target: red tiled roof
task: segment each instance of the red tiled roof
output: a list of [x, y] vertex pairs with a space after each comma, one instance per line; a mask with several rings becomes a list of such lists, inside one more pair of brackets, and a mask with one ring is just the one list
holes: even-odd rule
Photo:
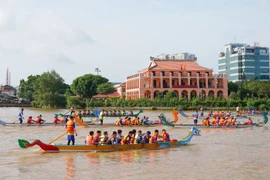
[[92, 97], [95, 98], [101, 98], [114, 97], [120, 97], [120, 94], [117, 92], [115, 92], [113, 93], [105, 95], [107, 94], [98, 94]]
[[153, 68], [149, 67], [151, 70], [178, 70], [195, 71], [211, 71], [213, 70], [200, 66], [197, 62], [193, 61], [189, 61], [181, 60], [183, 61], [171, 60], [152, 60], [155, 62], [156, 66], [152, 67]]

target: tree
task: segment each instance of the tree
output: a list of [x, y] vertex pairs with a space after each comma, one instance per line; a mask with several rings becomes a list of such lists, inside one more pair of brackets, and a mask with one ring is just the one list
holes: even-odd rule
[[64, 95], [67, 89], [68, 89], [68, 85], [64, 83], [64, 81], [62, 77], [54, 70], [50, 71], [52, 72], [46, 72], [39, 76], [39, 77], [35, 82], [33, 85], [34, 93], [33, 97], [36, 102], [39, 106], [48, 106], [53, 108], [64, 107], [66, 104], [66, 99]]
[[79, 77], [73, 80], [72, 84], [71, 85], [71, 89], [75, 94], [80, 96], [84, 98], [90, 98], [95, 95], [97, 94], [97, 86], [101, 84], [109, 82], [108, 81], [108, 79], [103, 77], [99, 75], [87, 74], [84, 75]]
[[112, 83], [101, 83], [103, 84], [99, 84], [97, 87], [97, 92], [101, 94], [110, 94], [115, 92], [116, 91]]
[[270, 97], [270, 84], [269, 83], [265, 84], [267, 83], [261, 83], [259, 87], [258, 94], [260, 97], [268, 97], [266, 98]]
[[178, 97], [174, 91], [171, 91], [167, 92], [167, 93], [164, 97], [165, 99], [178, 98]]
[[229, 82], [228, 83], [228, 93], [230, 96], [231, 92], [235, 92], [236, 93], [239, 89], [239, 85], [237, 83]]
[[40, 75], [33, 76], [31, 75], [29, 76], [28, 77], [26, 82], [24, 79], [20, 80], [20, 82], [18, 96], [25, 99], [30, 102], [33, 101], [33, 94], [35, 90], [34, 89], [34, 84], [39, 77]]

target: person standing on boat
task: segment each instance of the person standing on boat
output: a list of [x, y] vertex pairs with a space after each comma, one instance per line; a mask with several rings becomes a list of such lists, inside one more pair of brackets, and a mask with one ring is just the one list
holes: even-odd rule
[[103, 121], [105, 113], [104, 110], [102, 110], [99, 115], [99, 120], [101, 123], [101, 125], [103, 125]]
[[75, 143], [75, 138], [74, 133], [77, 137], [76, 126], [74, 121], [74, 117], [72, 116], [70, 116], [70, 120], [68, 120], [65, 127], [67, 132], [67, 141], [68, 139], [67, 145], [70, 145], [71, 141], [73, 146]]
[[24, 117], [23, 118], [23, 113], [24, 109], [22, 108], [18, 115], [18, 119], [20, 123], [21, 124], [22, 124]]
[[204, 114], [204, 108], [202, 107], [200, 107], [200, 116], [203, 116]]
[[75, 113], [74, 108], [72, 105], [69, 109], [71, 117], [74, 113]]
[[193, 114], [192, 116], [194, 117], [194, 125], [197, 125], [198, 121], [198, 111], [196, 110]]

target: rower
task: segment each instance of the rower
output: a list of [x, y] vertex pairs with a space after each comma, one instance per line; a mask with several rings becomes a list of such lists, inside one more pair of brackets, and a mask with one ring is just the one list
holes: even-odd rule
[[38, 119], [38, 124], [42, 124], [46, 121], [42, 119], [42, 115], [40, 115]]
[[106, 131], [105, 130], [103, 136], [102, 136], [100, 141], [100, 145], [106, 145], [107, 140], [108, 142], [109, 137], [108, 136], [108, 132]]
[[142, 142], [143, 138], [144, 133], [143, 135], [141, 130], [140, 129], [136, 135], [135, 134], [135, 139], [134, 144], [138, 144]]
[[29, 116], [28, 121], [27, 119], [27, 124], [32, 124], [32, 121], [34, 123], [35, 122], [32, 118], [32, 116]]
[[149, 141], [151, 143], [157, 143], [159, 138], [162, 136], [159, 135], [159, 131], [156, 129], [154, 132], [154, 133], [151, 137]]
[[170, 141], [170, 136], [166, 131], [164, 128], [162, 131], [162, 136], [163, 142], [167, 142]]
[[96, 135], [94, 137], [94, 145], [98, 145], [100, 142], [101, 131], [99, 130], [98, 130]]
[[65, 126], [67, 133], [67, 141], [68, 139], [67, 146], [68, 144], [69, 146], [71, 141], [73, 146], [75, 143], [75, 138], [74, 134], [77, 136], [76, 128], [74, 120], [74, 117], [72, 116], [70, 116], [70, 120], [68, 120]]
[[118, 145], [118, 143], [117, 132], [115, 131], [113, 131], [112, 136], [108, 139], [106, 144], [111, 145]]
[[151, 137], [151, 133], [152, 132], [148, 131], [147, 132], [143, 137], [143, 139], [141, 143], [149, 143], [149, 141]]
[[131, 139], [132, 137], [133, 131], [129, 131], [129, 133], [124, 136], [121, 142], [121, 144], [130, 144]]
[[243, 123], [247, 125], [252, 125], [253, 123], [251, 117], [249, 117], [247, 122]]
[[118, 119], [117, 117], [116, 124], [117, 125], [122, 127], [123, 125], [123, 120], [120, 116]]
[[94, 131], [90, 131], [88, 136], [86, 137], [85, 144], [90, 145], [94, 145]]
[[118, 133], [117, 138], [118, 138], [118, 142], [121, 142], [123, 138], [122, 132], [123, 131], [119, 129], [117, 132]]
[[135, 117], [137, 116], [133, 117], [132, 122], [131, 120], [132, 125], [137, 125], [137, 117]]
[[59, 121], [61, 120], [59, 120], [57, 115], [55, 115], [54, 118], [54, 122], [53, 122], [55, 125], [61, 122]]

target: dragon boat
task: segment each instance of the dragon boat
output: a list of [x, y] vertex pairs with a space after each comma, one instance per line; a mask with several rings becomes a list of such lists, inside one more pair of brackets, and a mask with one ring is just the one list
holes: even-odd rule
[[[137, 113], [133, 114], [127, 114], [129, 113], [121, 114], [116, 114], [112, 115], [108, 114], [105, 114], [104, 117], [122, 117], [126, 116], [133, 117], [139, 116], [142, 112], [143, 114], [143, 110], [139, 110]], [[94, 117], [98, 118], [100, 114], [101, 111], [97, 109], [95, 110], [90, 114], [82, 114], [82, 117]], [[59, 113], [60, 114], [56, 114], [54, 115], [61, 116], [67, 116], [65, 115], [69, 116], [71, 114], [69, 113], [65, 114]]]
[[[263, 112], [261, 113], [264, 119], [263, 122], [254, 123], [250, 124], [242, 124], [238, 123], [235, 125], [220, 126], [219, 124], [219, 126], [215, 125], [205, 126], [201, 124], [197, 124], [196, 127], [205, 128], [243, 128], [256, 127], [260, 127], [265, 125], [266, 123], [267, 125], [268, 120], [267, 113], [265, 112]], [[175, 127], [187, 127], [194, 126], [194, 124], [184, 124], [182, 123], [186, 121], [189, 119], [185, 120], [178, 124], [174, 123], [174, 128]], [[169, 122], [165, 119], [167, 118], [164, 116], [163, 117], [162, 116], [164, 122], [165, 121], [166, 121], [169, 123], [173, 123], [174, 122]], [[177, 117], [177, 115], [175, 115], [175, 120]]]
[[196, 127], [191, 127], [191, 129], [187, 135], [187, 136], [181, 139], [177, 140], [173, 140], [169, 142], [146, 143], [140, 144], [110, 145], [89, 145], [81, 144], [70, 146], [72, 145], [56, 144], [46, 144], [40, 141], [41, 140], [36, 140], [31, 143], [27, 141], [22, 139], [18, 139], [19, 146], [22, 148], [28, 148], [36, 145], [40, 147], [43, 151], [48, 152], [88, 152], [95, 151], [93, 152], [106, 151], [120, 151], [127, 150], [148, 149], [160, 149], [172, 147], [179, 147], [179, 146], [188, 144], [191, 140], [193, 136], [200, 136], [200, 130]]

